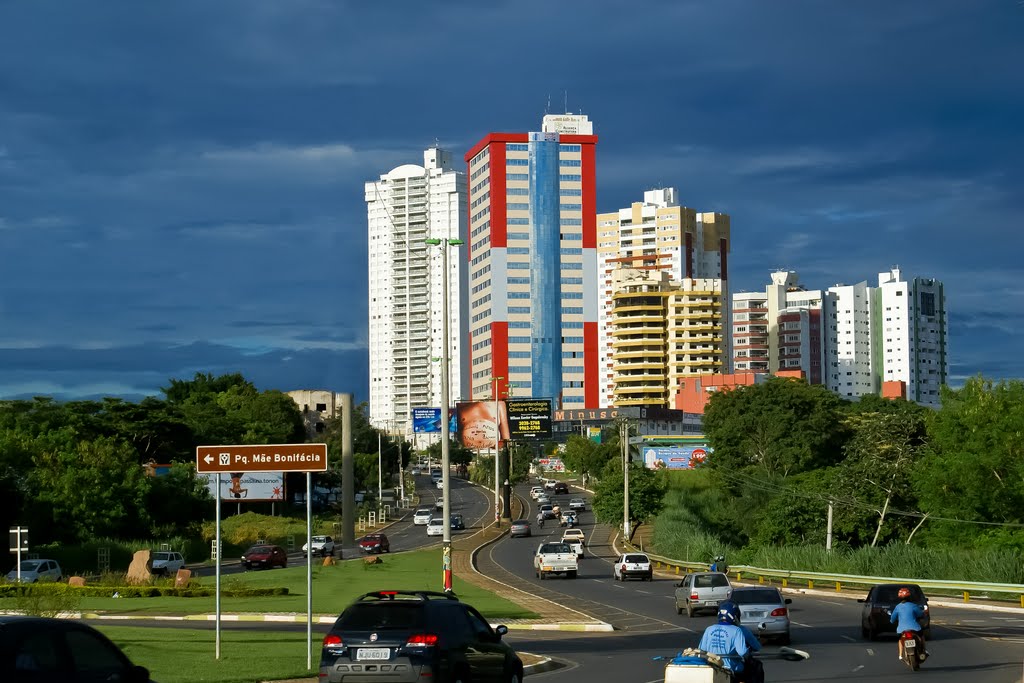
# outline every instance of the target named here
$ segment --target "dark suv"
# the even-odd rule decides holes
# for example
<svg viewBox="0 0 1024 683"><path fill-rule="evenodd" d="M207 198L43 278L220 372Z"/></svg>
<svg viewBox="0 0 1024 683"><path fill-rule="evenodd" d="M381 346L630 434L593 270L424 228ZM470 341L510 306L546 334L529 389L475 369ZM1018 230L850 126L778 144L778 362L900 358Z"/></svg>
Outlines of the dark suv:
<svg viewBox="0 0 1024 683"><path fill-rule="evenodd" d="M324 638L319 671L320 683L340 683L346 681L423 681L447 682L470 681L477 683L522 683L523 664L512 648L501 639L508 630L504 625L493 629L475 609L459 600L454 594L424 591L379 591L365 594L344 610Z"/></svg>
<svg viewBox="0 0 1024 683"><path fill-rule="evenodd" d="M894 584L878 584L871 588L867 598L857 600L864 605L862 615L861 629L863 637L868 640L874 640L879 633L896 633L896 625L890 622L892 609L901 602L898 596L899 589L904 587L910 590L910 600L924 607L924 616L918 620L923 629L923 634L926 639L930 639L930 615L928 605L928 599L923 593L922 589L916 584Z"/></svg>

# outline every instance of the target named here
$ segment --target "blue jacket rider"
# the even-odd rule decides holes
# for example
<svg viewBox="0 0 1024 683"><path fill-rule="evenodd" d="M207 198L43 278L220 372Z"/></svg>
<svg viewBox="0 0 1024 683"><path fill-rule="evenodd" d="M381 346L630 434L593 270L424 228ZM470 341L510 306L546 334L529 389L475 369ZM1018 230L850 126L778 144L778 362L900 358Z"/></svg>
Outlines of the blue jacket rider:
<svg viewBox="0 0 1024 683"><path fill-rule="evenodd" d="M699 645L700 649L723 657L724 666L735 674L744 671L744 659L749 654L760 649L760 645L756 638L748 631L739 625L740 617L739 607L731 601L725 601L720 605L718 616L719 623L708 627L705 631Z"/></svg>

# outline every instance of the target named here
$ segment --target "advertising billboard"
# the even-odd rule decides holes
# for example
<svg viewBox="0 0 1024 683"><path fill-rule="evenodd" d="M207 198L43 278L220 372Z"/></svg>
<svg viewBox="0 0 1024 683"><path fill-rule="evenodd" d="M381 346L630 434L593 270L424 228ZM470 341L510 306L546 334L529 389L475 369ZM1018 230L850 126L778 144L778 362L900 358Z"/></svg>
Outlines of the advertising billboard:
<svg viewBox="0 0 1024 683"><path fill-rule="evenodd" d="M441 433L441 408L415 407L412 410L413 433Z"/></svg>
<svg viewBox="0 0 1024 683"><path fill-rule="evenodd" d="M493 449L496 445L496 439L508 440L507 422L501 420L501 412L500 401L498 406L499 416L495 415L495 401L484 401L459 402L456 409L458 427L457 436L459 443L466 448L477 449Z"/></svg>
<svg viewBox="0 0 1024 683"><path fill-rule="evenodd" d="M509 399L503 402L504 416L507 420L507 433L510 439L537 438L550 438L552 433L551 426L551 401L547 399Z"/></svg>
<svg viewBox="0 0 1024 683"><path fill-rule="evenodd" d="M221 474L220 499L224 501L232 501L239 502L246 501L259 502L284 500L285 488L284 474L280 472L235 472ZM198 476L207 478L207 486L211 496L216 497L217 479L218 474L201 474Z"/></svg>
<svg viewBox="0 0 1024 683"><path fill-rule="evenodd" d="M646 447L642 449L645 466L650 469L691 469L704 462L708 454L708 449L703 446L684 446L680 447Z"/></svg>
<svg viewBox="0 0 1024 683"><path fill-rule="evenodd" d="M541 458L537 461L539 466L542 471L553 472L565 472L565 466L562 458L552 457L547 458Z"/></svg>

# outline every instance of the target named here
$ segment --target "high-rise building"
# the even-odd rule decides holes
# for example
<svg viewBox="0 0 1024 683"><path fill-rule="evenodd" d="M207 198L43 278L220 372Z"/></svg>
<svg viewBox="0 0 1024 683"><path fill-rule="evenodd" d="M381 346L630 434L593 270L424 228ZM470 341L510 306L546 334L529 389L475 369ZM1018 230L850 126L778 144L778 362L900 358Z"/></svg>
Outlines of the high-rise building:
<svg viewBox="0 0 1024 683"><path fill-rule="evenodd" d="M453 167L451 152L435 147L424 151L423 165L405 164L364 185L368 210L370 422L377 427L411 435L411 409L415 407L440 407L440 359L444 343L448 343L451 359L461 358L466 331L464 308L466 292L458 251L448 258L448 273L443 272L441 249L426 245L426 238L465 239L466 175ZM453 403L467 395L466 379L457 360L450 367L450 395ZM448 278L449 312L449 340L442 339L442 306L443 278Z"/></svg>
<svg viewBox="0 0 1024 683"><path fill-rule="evenodd" d="M875 351L874 364L878 382L904 382L907 389L906 399L937 408L940 404L940 388L947 382L948 374L947 339L948 325L944 285L936 279L916 278L905 282L898 267L879 274L878 287L874 293L873 347Z"/></svg>
<svg viewBox="0 0 1024 683"><path fill-rule="evenodd" d="M595 150L598 139L586 115L544 115L540 133L491 133L476 143L464 157L468 165L469 237L468 241L469 333L465 361L472 399L505 398L511 389L517 397L550 398L558 408L599 408L596 261Z"/></svg>
<svg viewBox="0 0 1024 683"><path fill-rule="evenodd" d="M866 281L853 285L835 285L827 290L834 297L835 305L827 331L828 365L825 385L833 392L844 398L855 398L868 394L879 394L881 389L872 366L872 289Z"/></svg>
<svg viewBox="0 0 1024 683"><path fill-rule="evenodd" d="M597 217L599 356L602 405L637 405L649 399L660 405L670 405L678 377L711 370L722 371L727 369L729 336L724 333L728 312L719 308L710 316L710 309L727 301L728 259L730 244L730 217L726 214L699 211L679 205L676 188L661 188L644 192L643 201ZM625 322L616 282L635 282L627 289L634 295L647 284L635 285L637 275L617 279L615 272L620 269L663 272L667 278L656 277L659 290L672 297L673 314L686 316L672 319L672 339L665 339L664 353L674 357L674 364L663 369L666 379L660 401L653 392L626 397L621 389L634 383L618 375L633 361L632 352L624 351L622 335L633 336L627 329L635 324Z"/></svg>
<svg viewBox="0 0 1024 683"><path fill-rule="evenodd" d="M820 290L807 290L799 284L797 273L791 271L776 271L771 274L771 282L763 292L743 292L732 295L732 366L735 373L750 372L775 373L786 370L800 370L810 384L824 384L827 347L826 323L831 317L833 296Z"/></svg>

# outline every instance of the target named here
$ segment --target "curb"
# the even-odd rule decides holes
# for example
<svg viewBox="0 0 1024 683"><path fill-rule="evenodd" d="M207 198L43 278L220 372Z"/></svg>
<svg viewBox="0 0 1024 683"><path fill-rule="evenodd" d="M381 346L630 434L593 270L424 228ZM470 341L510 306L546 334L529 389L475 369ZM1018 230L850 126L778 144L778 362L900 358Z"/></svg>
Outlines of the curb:
<svg viewBox="0 0 1024 683"><path fill-rule="evenodd" d="M535 675L555 670L563 667L565 665L549 657L543 657L541 662L523 667L523 676Z"/></svg>

